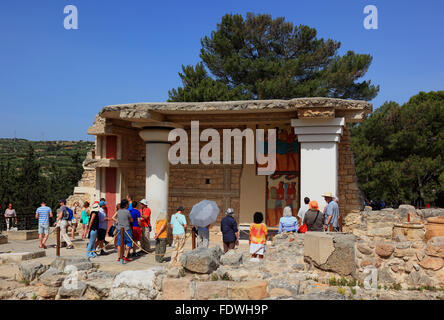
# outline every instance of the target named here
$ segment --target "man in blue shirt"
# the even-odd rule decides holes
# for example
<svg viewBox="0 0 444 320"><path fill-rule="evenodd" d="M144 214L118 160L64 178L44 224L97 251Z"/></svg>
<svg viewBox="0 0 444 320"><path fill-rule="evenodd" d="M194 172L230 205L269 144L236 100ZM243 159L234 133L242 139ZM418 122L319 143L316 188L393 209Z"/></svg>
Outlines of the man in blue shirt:
<svg viewBox="0 0 444 320"><path fill-rule="evenodd" d="M131 203L132 204L132 208L127 210L129 210L133 220L132 225L132 240L136 243L140 241L141 239L141 234L140 221L141 215L140 211L136 209L138 204L136 200ZM139 255L136 250L136 244L131 247L133 248L133 252L132 256L135 257Z"/></svg>
<svg viewBox="0 0 444 320"><path fill-rule="evenodd" d="M47 249L46 245L45 244L49 236L49 218L53 217L52 213L51 208L47 207L46 205L46 201L42 201L41 205L38 209L37 207L35 218L38 219L38 227L40 244L39 248L42 248Z"/></svg>
<svg viewBox="0 0 444 320"><path fill-rule="evenodd" d="M332 230L331 231L339 232L339 222L338 224L339 216L339 210L338 205L336 201L333 201L333 197L332 193L328 192L327 192L322 195L327 203L327 208L326 206L325 211L326 221L324 226L324 230L327 231L330 225L332 226Z"/></svg>

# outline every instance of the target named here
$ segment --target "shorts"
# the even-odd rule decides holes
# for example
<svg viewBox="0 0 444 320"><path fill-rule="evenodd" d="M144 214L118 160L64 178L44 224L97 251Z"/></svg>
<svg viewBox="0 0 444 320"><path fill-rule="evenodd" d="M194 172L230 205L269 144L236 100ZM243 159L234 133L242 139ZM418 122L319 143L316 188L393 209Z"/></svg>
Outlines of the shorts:
<svg viewBox="0 0 444 320"><path fill-rule="evenodd" d="M49 234L49 224L39 224L38 227L38 233L41 234Z"/></svg>
<svg viewBox="0 0 444 320"><path fill-rule="evenodd" d="M133 227L132 229L132 233L133 241L136 242L141 240L141 228L139 227Z"/></svg>
<svg viewBox="0 0 444 320"><path fill-rule="evenodd" d="M250 246L250 254L256 254L263 255L265 251L265 244L259 244L251 243Z"/></svg>
<svg viewBox="0 0 444 320"><path fill-rule="evenodd" d="M103 229L99 228L98 231L97 236L97 240L101 241L105 240L106 233L106 229Z"/></svg>
<svg viewBox="0 0 444 320"><path fill-rule="evenodd" d="M131 248L132 246L132 242L130 237L131 235L131 230L126 230L124 233L124 245ZM120 246L120 231L117 235L117 245Z"/></svg>

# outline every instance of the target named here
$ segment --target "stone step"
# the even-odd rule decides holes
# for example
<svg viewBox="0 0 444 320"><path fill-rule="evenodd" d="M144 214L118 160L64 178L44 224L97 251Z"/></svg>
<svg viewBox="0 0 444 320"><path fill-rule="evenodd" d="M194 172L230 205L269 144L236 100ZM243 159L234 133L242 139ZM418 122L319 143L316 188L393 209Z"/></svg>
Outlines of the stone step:
<svg viewBox="0 0 444 320"><path fill-rule="evenodd" d="M17 231L7 231L6 233L8 237L9 240L31 240L38 239L39 237L38 230L19 230Z"/></svg>
<svg viewBox="0 0 444 320"><path fill-rule="evenodd" d="M41 251L31 252L20 252L6 253L0 254L0 261L2 264L5 263L19 263L23 261L40 258L46 256L46 251L42 250Z"/></svg>

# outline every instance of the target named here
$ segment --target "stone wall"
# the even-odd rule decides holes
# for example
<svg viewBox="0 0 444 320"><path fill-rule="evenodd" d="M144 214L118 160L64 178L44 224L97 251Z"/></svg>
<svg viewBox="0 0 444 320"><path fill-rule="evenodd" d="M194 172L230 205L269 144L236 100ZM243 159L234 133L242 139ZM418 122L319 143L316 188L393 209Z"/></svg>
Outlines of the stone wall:
<svg viewBox="0 0 444 320"><path fill-rule="evenodd" d="M347 123L343 130L343 134L340 141L338 151L339 155L338 166L338 188L339 208L344 217L354 210L362 210L363 199L361 197L361 193L358 184L355 168L353 153L351 146L351 141L349 125Z"/></svg>
<svg viewBox="0 0 444 320"><path fill-rule="evenodd" d="M384 209L380 211L373 211L367 207L365 211L351 213L344 220L344 230L356 236L356 278L362 281L365 277L365 268L372 266L378 270L378 284L383 285L389 285L398 284L405 288L425 286L434 287L444 287L444 234L430 233L432 218L444 216L444 209L417 209L408 205L402 205L397 209Z"/></svg>

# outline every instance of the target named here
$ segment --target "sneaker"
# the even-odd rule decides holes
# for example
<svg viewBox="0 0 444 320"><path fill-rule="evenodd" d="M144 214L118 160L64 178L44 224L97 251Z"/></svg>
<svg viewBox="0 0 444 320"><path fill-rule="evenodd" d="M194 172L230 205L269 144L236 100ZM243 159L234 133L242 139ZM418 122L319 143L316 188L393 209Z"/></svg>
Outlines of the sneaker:
<svg viewBox="0 0 444 320"><path fill-rule="evenodd" d="M257 258L252 258L248 261L253 262L258 262L261 261Z"/></svg>
<svg viewBox="0 0 444 320"><path fill-rule="evenodd" d="M68 249L74 249L73 245L71 245L66 248Z"/></svg>
<svg viewBox="0 0 444 320"><path fill-rule="evenodd" d="M117 261L120 262L120 258L118 258Z"/></svg>
<svg viewBox="0 0 444 320"><path fill-rule="evenodd" d="M123 260L128 262L131 261L133 260L127 257L124 257Z"/></svg>
<svg viewBox="0 0 444 320"><path fill-rule="evenodd" d="M44 247L42 248L47 249L47 246L45 245L42 246Z"/></svg>

